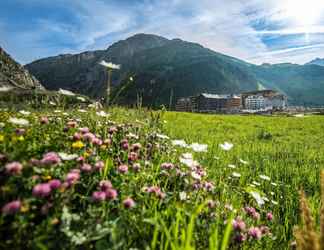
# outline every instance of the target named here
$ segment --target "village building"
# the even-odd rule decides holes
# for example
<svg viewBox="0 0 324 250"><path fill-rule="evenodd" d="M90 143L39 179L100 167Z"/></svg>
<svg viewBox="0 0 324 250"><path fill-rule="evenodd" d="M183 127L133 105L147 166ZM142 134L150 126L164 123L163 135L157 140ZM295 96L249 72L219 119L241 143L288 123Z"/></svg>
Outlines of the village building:
<svg viewBox="0 0 324 250"><path fill-rule="evenodd" d="M241 98L236 95L223 95L203 93L199 95L186 98L179 98L176 105L176 111L196 112L209 113L235 113L240 111L241 107Z"/></svg>
<svg viewBox="0 0 324 250"><path fill-rule="evenodd" d="M270 110L274 111L279 110L284 110L286 109L288 105L287 96L277 91L271 90L262 90L258 91L254 91L243 93L241 94L242 102L243 109L248 110Z"/></svg>

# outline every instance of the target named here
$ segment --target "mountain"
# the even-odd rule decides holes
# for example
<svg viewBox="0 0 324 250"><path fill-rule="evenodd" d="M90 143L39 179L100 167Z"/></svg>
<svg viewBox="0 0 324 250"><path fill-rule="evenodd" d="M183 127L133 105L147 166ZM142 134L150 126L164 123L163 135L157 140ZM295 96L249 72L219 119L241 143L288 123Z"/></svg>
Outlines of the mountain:
<svg viewBox="0 0 324 250"><path fill-rule="evenodd" d="M173 105L178 97L194 95L202 92L219 93L237 93L264 88L269 88L282 91L287 95L291 104L296 105L324 105L324 67L311 64L304 65L288 64L268 64L258 65L250 64L238 59L215 52L198 44L175 39L171 40L156 35L138 34L125 40L119 41L105 50L86 52L74 55L68 54L39 60L27 65L26 68L42 81L45 87L49 89L55 89L62 88L97 98L102 96L105 91L105 87L107 80L105 69L98 63L102 60L121 65L121 69L112 73L113 92L113 100L121 104L133 104L139 101L145 106Z"/></svg>
<svg viewBox="0 0 324 250"><path fill-rule="evenodd" d="M319 58L317 58L313 60L306 64L311 64L315 65L324 66L324 57L323 59Z"/></svg>
<svg viewBox="0 0 324 250"><path fill-rule="evenodd" d="M256 77L262 84L266 88L279 90L288 96L290 104L292 105L315 106L324 105L324 67L310 64L305 65L301 65L286 63L281 64L264 64L260 66L253 66L252 69L256 76Z"/></svg>
<svg viewBox="0 0 324 250"><path fill-rule="evenodd" d="M32 89L34 88L43 89L43 88L39 81L18 63L15 61L0 47L0 87L2 90L7 89Z"/></svg>

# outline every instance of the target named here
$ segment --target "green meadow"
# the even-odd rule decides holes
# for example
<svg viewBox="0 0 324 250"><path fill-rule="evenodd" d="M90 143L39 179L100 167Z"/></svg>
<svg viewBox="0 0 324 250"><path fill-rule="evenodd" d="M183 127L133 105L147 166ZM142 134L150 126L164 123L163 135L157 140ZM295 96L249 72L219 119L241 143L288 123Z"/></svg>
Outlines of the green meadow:
<svg viewBox="0 0 324 250"><path fill-rule="evenodd" d="M24 247L36 249L173 249L292 249L294 244L293 227L300 224L299 209L299 190L303 189L309 199L314 216L318 220L320 203L319 174L324 164L324 116L289 117L271 116L210 115L114 108L102 111L93 107L69 110L47 108L42 111L1 111L0 120L1 202L2 212L0 222L1 248L19 249Z"/></svg>

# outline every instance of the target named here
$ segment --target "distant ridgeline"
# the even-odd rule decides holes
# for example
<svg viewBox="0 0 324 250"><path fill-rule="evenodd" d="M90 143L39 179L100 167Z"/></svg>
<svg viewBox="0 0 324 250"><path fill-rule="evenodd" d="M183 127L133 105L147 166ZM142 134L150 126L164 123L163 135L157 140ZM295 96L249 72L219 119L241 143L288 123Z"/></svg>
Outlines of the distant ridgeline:
<svg viewBox="0 0 324 250"><path fill-rule="evenodd" d="M273 89L285 94L291 105L318 106L324 105L324 67L313 63L303 65L291 64L273 64L254 65L238 59L215 52L200 45L176 39L170 40L160 36L144 34L138 34L127 39L115 43L105 50L91 51L75 55L67 54L38 60L25 67L38 78L46 88L56 90L60 88L67 89L96 98L102 97L105 92L107 77L105 69L98 63L102 60L121 65L121 69L112 73L113 93L112 99L116 104L131 105L140 102L142 105L156 107L163 105L175 107L176 101L179 97L197 95L201 93L216 93L220 94L248 92L260 89Z"/></svg>
<svg viewBox="0 0 324 250"><path fill-rule="evenodd" d="M234 95L230 94L226 95L210 94L204 93L194 96L182 98L178 98L176 105L176 111L189 112L216 113L228 113L251 112L262 112L283 111L288 107L287 98L285 95L273 90L263 90L257 91L246 92L238 95Z"/></svg>

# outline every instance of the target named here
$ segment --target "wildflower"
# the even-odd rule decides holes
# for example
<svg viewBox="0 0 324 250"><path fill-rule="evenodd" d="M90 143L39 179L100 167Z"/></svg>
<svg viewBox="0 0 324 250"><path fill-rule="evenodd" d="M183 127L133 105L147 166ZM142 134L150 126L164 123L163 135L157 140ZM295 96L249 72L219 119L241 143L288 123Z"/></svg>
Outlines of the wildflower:
<svg viewBox="0 0 324 250"><path fill-rule="evenodd" d="M138 154L134 152L130 152L128 155L128 160L131 161L136 161L138 158Z"/></svg>
<svg viewBox="0 0 324 250"><path fill-rule="evenodd" d="M16 135L19 136L24 135L26 132L26 130L22 128L17 128L15 131Z"/></svg>
<svg viewBox="0 0 324 250"><path fill-rule="evenodd" d="M234 169L236 168L236 166L232 164L229 164L228 167Z"/></svg>
<svg viewBox="0 0 324 250"><path fill-rule="evenodd" d="M22 169L23 167L21 163L17 162L12 162L7 164L6 164L5 168L7 173L9 174L16 175L21 174Z"/></svg>
<svg viewBox="0 0 324 250"><path fill-rule="evenodd" d="M129 146L127 139L123 139L121 142L121 145L122 149L126 150L130 147Z"/></svg>
<svg viewBox="0 0 324 250"><path fill-rule="evenodd" d="M109 129L109 133L112 134L118 131L119 130L115 127L110 127Z"/></svg>
<svg viewBox="0 0 324 250"><path fill-rule="evenodd" d="M259 206L265 205L263 204L265 203L264 200L258 192L254 191L250 192L251 195L255 200Z"/></svg>
<svg viewBox="0 0 324 250"><path fill-rule="evenodd" d="M248 234L251 238L259 240L260 238L261 240L262 234L261 230L257 227L252 227L248 230Z"/></svg>
<svg viewBox="0 0 324 250"><path fill-rule="evenodd" d="M111 188L112 189L109 189L105 192L106 194L107 199L112 200L116 199L118 194L117 195L117 191L116 190Z"/></svg>
<svg viewBox="0 0 324 250"><path fill-rule="evenodd" d="M234 239L235 242L239 243L239 244L244 242L246 239L246 235L241 233L237 233L239 234L235 234Z"/></svg>
<svg viewBox="0 0 324 250"><path fill-rule="evenodd" d="M233 146L234 145L228 142L224 142L224 143L219 145L223 150L228 151L232 149Z"/></svg>
<svg viewBox="0 0 324 250"><path fill-rule="evenodd" d="M40 123L43 124L48 124L49 122L48 118L44 116L45 117L41 117L40 119Z"/></svg>
<svg viewBox="0 0 324 250"><path fill-rule="evenodd" d="M78 155L76 154L67 154L63 152L59 153L58 152L59 157L64 161L69 161L74 160L78 158Z"/></svg>
<svg viewBox="0 0 324 250"><path fill-rule="evenodd" d="M18 200L14 200L16 201L12 201L6 204L2 207L2 213L5 214L9 215L10 214L14 214L18 212L19 212L19 211L21 207L21 202Z"/></svg>
<svg viewBox="0 0 324 250"><path fill-rule="evenodd" d="M166 135L160 134L157 133L156 136L157 138L167 140L165 139L169 139L170 138Z"/></svg>
<svg viewBox="0 0 324 250"><path fill-rule="evenodd" d="M71 128L75 128L77 126L77 122L73 121L69 121L67 124L68 127Z"/></svg>
<svg viewBox="0 0 324 250"><path fill-rule="evenodd" d="M66 181L69 185L74 184L80 179L80 175L79 173L75 171L72 171L68 173L65 179Z"/></svg>
<svg viewBox="0 0 324 250"><path fill-rule="evenodd" d="M100 180L99 186L101 190L101 191L105 191L106 192L108 190L113 188L112 183L110 181L106 180L102 180L101 182Z"/></svg>
<svg viewBox="0 0 324 250"><path fill-rule="evenodd" d="M179 193L179 197L181 201L187 200L187 193L183 191Z"/></svg>
<svg viewBox="0 0 324 250"><path fill-rule="evenodd" d="M260 175L259 177L264 180L269 181L270 181L270 177L269 177L265 175Z"/></svg>
<svg viewBox="0 0 324 250"><path fill-rule="evenodd" d="M94 193L93 191L92 197L93 201L98 202L104 201L106 198L106 193L102 191L95 191Z"/></svg>
<svg viewBox="0 0 324 250"><path fill-rule="evenodd" d="M42 164L45 165L55 165L60 163L61 161L61 160L58 154L54 152L50 152L43 155L43 157L41 161Z"/></svg>
<svg viewBox="0 0 324 250"><path fill-rule="evenodd" d="M89 133L84 133L83 136L84 139L91 142L95 139L95 135L93 133L87 132Z"/></svg>
<svg viewBox="0 0 324 250"><path fill-rule="evenodd" d="M207 152L207 147L208 147L206 144L202 144L194 143L189 146L191 148L196 152Z"/></svg>
<svg viewBox="0 0 324 250"><path fill-rule="evenodd" d="M270 231L269 227L268 227L264 225L260 226L260 228L262 235L266 235L270 233Z"/></svg>
<svg viewBox="0 0 324 250"><path fill-rule="evenodd" d="M72 148L76 149L80 149L84 147L84 145L81 141L77 141L72 144Z"/></svg>
<svg viewBox="0 0 324 250"><path fill-rule="evenodd" d="M30 125L29 124L29 121L25 119L20 118L16 118L13 117L9 118L8 122L9 122L15 125L26 126Z"/></svg>
<svg viewBox="0 0 324 250"><path fill-rule="evenodd" d="M240 178L241 176L241 174L237 172L233 172L232 175L232 176L236 178Z"/></svg>
<svg viewBox="0 0 324 250"><path fill-rule="evenodd" d="M85 164L81 164L83 165L79 168L84 172L88 172L87 173L91 172L92 168L93 167L89 164L83 163Z"/></svg>
<svg viewBox="0 0 324 250"><path fill-rule="evenodd" d="M23 110L19 111L19 113L23 115L28 116L32 113L31 112Z"/></svg>
<svg viewBox="0 0 324 250"><path fill-rule="evenodd" d="M95 170L98 170L99 171L104 168L105 164L103 161L99 161L95 163Z"/></svg>
<svg viewBox="0 0 324 250"><path fill-rule="evenodd" d="M134 207L135 205L135 203L133 199L129 197L127 198L123 201L123 203L124 207L129 209L130 208Z"/></svg>
<svg viewBox="0 0 324 250"><path fill-rule="evenodd" d="M192 155L188 153L184 154L182 154L182 155L179 159L180 162L185 165L191 168L199 165L199 162L198 162L194 160Z"/></svg>
<svg viewBox="0 0 324 250"><path fill-rule="evenodd" d="M192 178L196 180L201 180L201 176L197 173L194 171L192 171L191 174Z"/></svg>
<svg viewBox="0 0 324 250"><path fill-rule="evenodd" d="M124 164L122 166L121 164L118 168L118 172L124 174L128 172L128 166Z"/></svg>
<svg viewBox="0 0 324 250"><path fill-rule="evenodd" d="M102 60L99 64L109 69L114 69L118 70L120 69L120 65L117 65L110 62L105 62L107 61Z"/></svg>
<svg viewBox="0 0 324 250"><path fill-rule="evenodd" d="M249 164L248 163L248 162L242 159L239 159L240 163L244 164L245 165Z"/></svg>
<svg viewBox="0 0 324 250"><path fill-rule="evenodd" d="M41 183L43 184L37 184L33 189L32 194L37 197L41 197L43 198L49 196L51 192L51 189L50 184L46 183Z"/></svg>
<svg viewBox="0 0 324 250"><path fill-rule="evenodd" d="M110 115L108 114L104 111L99 111L101 112L96 112L97 116L103 117L107 117Z"/></svg>
<svg viewBox="0 0 324 250"><path fill-rule="evenodd" d="M273 214L270 212L269 211L266 215L266 217L268 221L272 221L273 219Z"/></svg>
<svg viewBox="0 0 324 250"><path fill-rule="evenodd" d="M60 88L58 92L59 93L63 95L70 96L75 96L75 95L72 91L66 90Z"/></svg>
<svg viewBox="0 0 324 250"><path fill-rule="evenodd" d="M54 179L48 182L49 186L50 184L51 189L58 189L61 185L61 181L57 179Z"/></svg>
<svg viewBox="0 0 324 250"><path fill-rule="evenodd" d="M183 140L173 140L172 143L173 146L186 147L187 147L187 143Z"/></svg>
<svg viewBox="0 0 324 250"><path fill-rule="evenodd" d="M246 227L246 225L244 221L240 218L239 217L234 220L233 221L233 226L234 230L239 231L244 231Z"/></svg>
<svg viewBox="0 0 324 250"><path fill-rule="evenodd" d="M132 166L132 168L135 172L139 172L141 167L142 166L138 163L134 163Z"/></svg>
<svg viewBox="0 0 324 250"><path fill-rule="evenodd" d="M215 187L213 183L211 182L205 182L204 184L204 188L208 191L212 191Z"/></svg>
<svg viewBox="0 0 324 250"><path fill-rule="evenodd" d="M161 166L162 169L169 170L174 168L174 165L171 163L162 163Z"/></svg>

